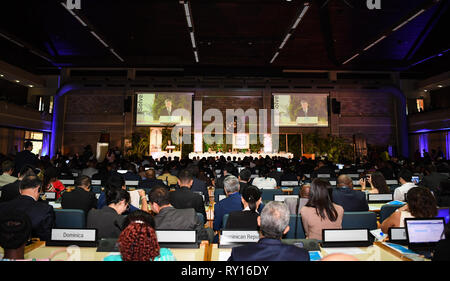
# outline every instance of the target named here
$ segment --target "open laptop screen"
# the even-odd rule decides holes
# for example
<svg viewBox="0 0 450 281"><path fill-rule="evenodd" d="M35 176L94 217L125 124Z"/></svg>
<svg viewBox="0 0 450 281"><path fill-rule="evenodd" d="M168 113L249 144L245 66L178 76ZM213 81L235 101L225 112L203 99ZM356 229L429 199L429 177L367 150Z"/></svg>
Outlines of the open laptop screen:
<svg viewBox="0 0 450 281"><path fill-rule="evenodd" d="M405 223L408 240L410 244L419 244L437 243L440 239L445 239L444 230L444 218L431 218L429 219L405 219Z"/></svg>

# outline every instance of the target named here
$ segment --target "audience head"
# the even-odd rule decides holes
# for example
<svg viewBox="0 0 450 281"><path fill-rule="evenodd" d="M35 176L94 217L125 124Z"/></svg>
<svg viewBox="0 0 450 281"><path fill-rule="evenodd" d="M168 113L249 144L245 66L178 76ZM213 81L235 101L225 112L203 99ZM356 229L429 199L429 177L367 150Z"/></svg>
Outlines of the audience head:
<svg viewBox="0 0 450 281"><path fill-rule="evenodd" d="M123 176L117 173L112 173L107 179L105 183L105 190L118 189L126 189L125 182Z"/></svg>
<svg viewBox="0 0 450 281"><path fill-rule="evenodd" d="M224 175L232 175L235 169L234 165L231 163L226 163L226 164L223 169Z"/></svg>
<svg viewBox="0 0 450 281"><path fill-rule="evenodd" d="M258 218L258 224L260 227L261 233L264 238L277 239L281 239L289 230L289 223L290 213L288 208L284 202L270 201L263 209L261 214Z"/></svg>
<svg viewBox="0 0 450 281"><path fill-rule="evenodd" d="M151 215L142 211L137 215L135 215L131 218L126 218L129 222L120 235L118 240L120 253L123 261L151 261L160 254L160 248L157 239L156 233L154 229L154 222ZM130 216L139 211L137 211L129 215Z"/></svg>
<svg viewBox="0 0 450 281"><path fill-rule="evenodd" d="M266 167L261 167L259 170L258 176L261 177L267 178L270 172L268 168Z"/></svg>
<svg viewBox="0 0 450 281"><path fill-rule="evenodd" d="M24 249L27 241L31 238L32 228L32 224L30 218L23 212L16 211L12 210L5 213L0 217L0 246L5 250L4 254L4 258L9 259L24 259Z"/></svg>
<svg viewBox="0 0 450 281"><path fill-rule="evenodd" d="M399 173L398 175L399 181L402 184L404 184L411 181L413 175L411 171L407 169L402 169Z"/></svg>
<svg viewBox="0 0 450 281"><path fill-rule="evenodd" d="M410 212L414 217L419 218L429 218L437 216L437 206L436 199L428 188L422 187L412 187L407 193L407 200L408 208Z"/></svg>
<svg viewBox="0 0 450 281"><path fill-rule="evenodd" d="M109 189L111 190L106 190L106 204L110 207L116 210L116 212L120 215L125 212L128 208L130 201L130 197L129 193L125 190L121 189Z"/></svg>
<svg viewBox="0 0 450 281"><path fill-rule="evenodd" d="M156 178L156 174L154 169L152 168L151 168L145 171L145 177L148 179L154 179Z"/></svg>
<svg viewBox="0 0 450 281"><path fill-rule="evenodd" d="M33 145L31 141L26 141L24 144L24 149L27 150L31 151L33 149Z"/></svg>
<svg viewBox="0 0 450 281"><path fill-rule="evenodd" d="M301 187L300 194L299 194L301 198L309 198L310 190L310 184L303 184Z"/></svg>
<svg viewBox="0 0 450 281"><path fill-rule="evenodd" d="M27 195L32 197L36 200L38 200L40 192L41 186L42 188L42 183L40 179L36 176L28 176L23 178L19 185L19 190L22 195Z"/></svg>
<svg viewBox="0 0 450 281"><path fill-rule="evenodd" d="M13 162L9 160L5 160L4 162L3 160L2 167L2 172L10 175L13 173L14 169L14 164Z"/></svg>
<svg viewBox="0 0 450 281"><path fill-rule="evenodd" d="M30 176L34 176L36 175L34 171L33 167L29 166L30 165L26 165L22 167L19 172L18 175L19 180L21 180L25 177Z"/></svg>
<svg viewBox="0 0 450 281"><path fill-rule="evenodd" d="M337 186L340 187L346 187L353 188L353 182L351 178L347 175L343 174L345 175L340 175L337 180Z"/></svg>
<svg viewBox="0 0 450 281"><path fill-rule="evenodd" d="M224 180L223 185L224 183L224 190L226 194L231 194L237 192L239 192L240 187L238 179L234 176L229 176Z"/></svg>
<svg viewBox="0 0 450 281"><path fill-rule="evenodd" d="M378 190L380 194L386 194L390 193L390 190L386 182L385 178L381 172L375 172L371 174L370 175L370 179L372 183L373 186Z"/></svg>
<svg viewBox="0 0 450 281"><path fill-rule="evenodd" d="M86 190L90 190L91 182L91 181L90 177L85 175L81 175L75 179L75 186L78 187L82 188Z"/></svg>
<svg viewBox="0 0 450 281"><path fill-rule="evenodd" d="M161 186L157 186L152 188L149 194L149 200L151 207L152 211L156 213L159 213L160 209L165 206L170 205L169 196L169 190L166 188Z"/></svg>
<svg viewBox="0 0 450 281"><path fill-rule="evenodd" d="M188 169L183 169L178 175L178 185L181 187L191 187L193 183L193 176L190 170Z"/></svg>
<svg viewBox="0 0 450 281"><path fill-rule="evenodd" d="M308 202L305 206L315 208L317 213L320 217L324 219L328 218L332 221L336 221L338 214L336 210L333 205L330 195L331 186L329 182L318 178L317 178L312 181L310 186L310 190Z"/></svg>
<svg viewBox="0 0 450 281"><path fill-rule="evenodd" d="M249 209L254 212L257 210L262 200L261 196L262 194L258 187L254 186L247 186L243 191L242 195L242 199L241 199L244 205L248 205Z"/></svg>
<svg viewBox="0 0 450 281"><path fill-rule="evenodd" d="M251 177L251 171L249 169L245 168L244 170L243 168L239 174L239 180L246 182L250 182L249 181Z"/></svg>

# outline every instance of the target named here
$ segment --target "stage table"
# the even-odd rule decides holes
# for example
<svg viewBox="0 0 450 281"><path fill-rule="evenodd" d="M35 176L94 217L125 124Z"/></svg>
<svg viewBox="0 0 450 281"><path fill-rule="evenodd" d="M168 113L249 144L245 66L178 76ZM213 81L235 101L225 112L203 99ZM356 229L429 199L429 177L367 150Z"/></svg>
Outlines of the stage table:
<svg viewBox="0 0 450 281"><path fill-rule="evenodd" d="M236 159L242 159L245 157L249 157L258 158L260 157L265 158L266 156L273 157L293 158L295 156L291 153L217 153L203 152L205 153L191 152L193 153L189 153L189 159L193 159L195 157L199 157L200 159L204 157L206 158L211 157L219 157L224 156L225 158L229 157L234 158L232 157L236 157Z"/></svg>

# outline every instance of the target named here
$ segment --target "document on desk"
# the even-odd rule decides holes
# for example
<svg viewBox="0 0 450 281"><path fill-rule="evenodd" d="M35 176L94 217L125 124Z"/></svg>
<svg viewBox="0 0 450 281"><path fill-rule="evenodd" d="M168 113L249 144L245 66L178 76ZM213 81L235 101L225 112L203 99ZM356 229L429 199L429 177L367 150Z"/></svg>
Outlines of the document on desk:
<svg viewBox="0 0 450 281"><path fill-rule="evenodd" d="M364 251L357 247L348 247L336 248L332 247L334 248L323 248L323 250L329 254L340 253L348 254L350 255L365 254L365 251Z"/></svg>
<svg viewBox="0 0 450 281"><path fill-rule="evenodd" d="M231 255L231 251L227 252L219 252L219 261L227 261L228 259Z"/></svg>

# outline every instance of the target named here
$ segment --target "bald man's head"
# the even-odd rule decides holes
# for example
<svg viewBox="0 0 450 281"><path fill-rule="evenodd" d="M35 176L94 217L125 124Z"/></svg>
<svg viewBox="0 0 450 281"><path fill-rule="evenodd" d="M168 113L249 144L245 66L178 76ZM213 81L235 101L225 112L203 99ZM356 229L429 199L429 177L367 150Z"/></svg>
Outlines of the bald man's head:
<svg viewBox="0 0 450 281"><path fill-rule="evenodd" d="M349 176L345 175L340 175L337 180L337 185L338 187L347 186L351 188L353 188L353 182L351 178Z"/></svg>

